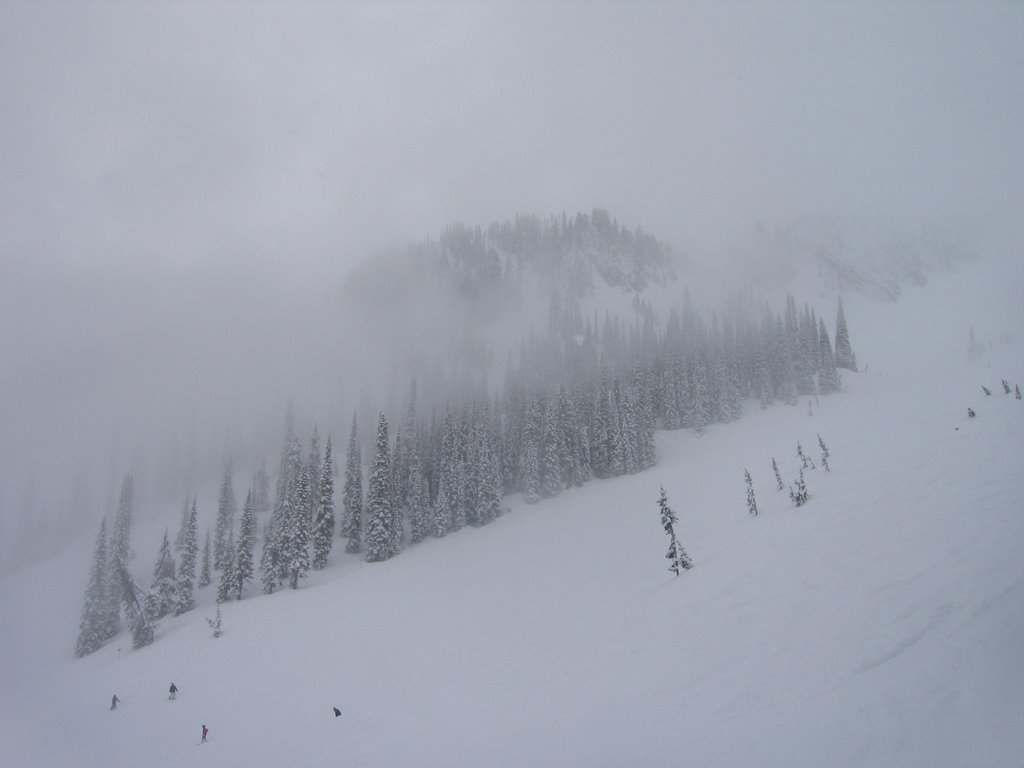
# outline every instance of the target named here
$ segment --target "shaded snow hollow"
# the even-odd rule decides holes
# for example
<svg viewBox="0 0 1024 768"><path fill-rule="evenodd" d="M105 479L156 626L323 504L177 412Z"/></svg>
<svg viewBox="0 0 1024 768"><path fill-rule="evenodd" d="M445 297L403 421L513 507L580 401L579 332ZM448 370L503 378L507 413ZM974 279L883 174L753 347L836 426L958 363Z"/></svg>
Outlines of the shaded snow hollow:
<svg viewBox="0 0 1024 768"><path fill-rule="evenodd" d="M224 637L214 640L203 616L213 616L214 586L201 591L196 611L162 623L153 646L132 653L126 634L83 661L71 657L91 549L9 576L1 584L0 763L21 768L63 766L350 766L476 768L483 766L1012 766L1024 761L1024 484L1020 473L1024 431L1024 403L1001 393L1000 377L1024 384L1019 315L1001 318L995 302L962 298L1000 291L977 270L958 277L910 291L894 306L846 305L853 342L866 374L845 374L846 392L812 403L758 410L752 402L740 422L714 426L700 439L686 432L658 433L658 466L637 475L589 484L532 507L512 498L511 512L492 525L415 547L388 563L369 565L335 550L330 568L310 576L301 589L224 605ZM796 441L818 461L817 433L830 445L832 469L805 472L811 501L799 510L775 487L769 461L775 456L787 483L797 476ZM676 578L668 572L656 501L662 483L680 520L679 534L696 567ZM982 359L966 359L968 323L993 343ZM743 469L750 468L761 515L747 516ZM210 727L210 743L198 746L203 723ZM181 691L172 703L166 693L172 679ZM123 704L108 712L115 691Z"/></svg>

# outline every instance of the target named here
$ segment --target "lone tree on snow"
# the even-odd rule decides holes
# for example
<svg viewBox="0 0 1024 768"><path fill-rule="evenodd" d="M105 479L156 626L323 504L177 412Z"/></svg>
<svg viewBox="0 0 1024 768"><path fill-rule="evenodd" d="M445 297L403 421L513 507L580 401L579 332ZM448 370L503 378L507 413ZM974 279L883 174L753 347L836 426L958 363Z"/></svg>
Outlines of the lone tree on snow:
<svg viewBox="0 0 1024 768"><path fill-rule="evenodd" d="M777 482L777 490L781 492L784 488L784 484L775 459L772 457L772 467L775 478Z"/></svg>
<svg viewBox="0 0 1024 768"><path fill-rule="evenodd" d="M795 486L790 488L790 498L798 508L807 502L808 496L803 474L803 470L801 467Z"/></svg>
<svg viewBox="0 0 1024 768"><path fill-rule="evenodd" d="M678 575L681 569L686 570L692 568L692 562L683 548L678 542L675 532L675 526L677 518L673 510L668 505L666 491L661 487L658 503L661 513L662 526L670 538L670 546L665 558L670 559L670 569L674 574Z"/></svg>
<svg viewBox="0 0 1024 768"><path fill-rule="evenodd" d="M745 478L747 490L747 501L748 511L751 516L756 516L758 513L755 497L752 485L752 479L749 470L745 470Z"/></svg>
<svg viewBox="0 0 1024 768"><path fill-rule="evenodd" d="M821 462L826 471L830 471L830 468L828 464L828 459L830 455L828 448L819 434L817 436L819 445L822 451Z"/></svg>
<svg viewBox="0 0 1024 768"><path fill-rule="evenodd" d="M812 461L806 455L803 451L802 446L798 440L797 447L797 452L798 458L800 458L802 462L802 469L814 469L816 468Z"/></svg>

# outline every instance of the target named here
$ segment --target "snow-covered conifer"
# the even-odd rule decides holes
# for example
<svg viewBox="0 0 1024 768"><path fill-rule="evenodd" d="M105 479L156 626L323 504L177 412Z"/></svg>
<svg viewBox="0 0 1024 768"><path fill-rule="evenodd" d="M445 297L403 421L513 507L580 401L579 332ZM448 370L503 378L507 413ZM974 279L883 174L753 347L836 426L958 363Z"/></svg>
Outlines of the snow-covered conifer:
<svg viewBox="0 0 1024 768"><path fill-rule="evenodd" d="M194 496L188 516L180 536L181 550L177 573L176 615L180 615L194 608L194 594L196 574L196 562L198 553L197 532L197 515L196 500Z"/></svg>
<svg viewBox="0 0 1024 768"><path fill-rule="evenodd" d="M802 463L802 469L814 469L816 468L812 460L805 454L799 441L797 442L797 455Z"/></svg>
<svg viewBox="0 0 1024 768"><path fill-rule="evenodd" d="M798 508L807 502L808 496L803 474L802 467L799 471L799 475L794 487L790 487L790 498Z"/></svg>
<svg viewBox="0 0 1024 768"><path fill-rule="evenodd" d="M828 459L830 455L828 448L819 434L818 436L817 434L819 446L822 452L821 457L821 461L826 471L831 471L828 463Z"/></svg>
<svg viewBox="0 0 1024 768"><path fill-rule="evenodd" d="M177 592L176 567L166 529L153 573L153 580L146 598L145 607L150 620L157 620L174 612L177 605Z"/></svg>
<svg viewBox="0 0 1024 768"><path fill-rule="evenodd" d="M313 546L313 554L312 565L314 569L321 569L325 566L333 544L333 538L335 526L334 489L334 471L331 439L328 436L318 488L318 505L312 534Z"/></svg>
<svg viewBox="0 0 1024 768"><path fill-rule="evenodd" d="M153 643L155 629L155 623L150 620L145 609L143 596L130 573L129 569L122 563L117 563L118 576L122 583L121 593L124 598L124 605L133 641L133 648L137 649Z"/></svg>
<svg viewBox="0 0 1024 768"><path fill-rule="evenodd" d="M234 521L237 511L237 504L233 486L233 474L232 463L229 459L226 465L220 489L214 537L213 556L213 568L220 571L230 562L226 552L226 546L229 533L234 529ZM205 583L200 582L200 587L204 586L210 582L209 578L205 578Z"/></svg>
<svg viewBox="0 0 1024 768"><path fill-rule="evenodd" d="M691 569L692 562L683 547L678 541L675 530L675 526L678 521L674 511L669 507L665 490L661 486L658 504L660 509L662 526L670 538L670 545L666 557L670 562L670 570L677 576L681 570Z"/></svg>
<svg viewBox="0 0 1024 768"><path fill-rule="evenodd" d="M198 588L203 588L210 584L212 580L211 567L211 537L209 528L207 526L205 541L202 554L200 573L198 584Z"/></svg>
<svg viewBox="0 0 1024 768"><path fill-rule="evenodd" d="M221 570L218 585L216 599L218 603L225 602L231 600L237 592L238 585L235 570L235 543L233 530L229 530L224 552L224 566Z"/></svg>
<svg viewBox="0 0 1024 768"><path fill-rule="evenodd" d="M245 584L252 579L254 572L253 559L257 524L256 507L254 490L250 489L247 495L241 518L239 539L237 543L235 564L233 572L236 592L235 599L241 600Z"/></svg>
<svg viewBox="0 0 1024 768"><path fill-rule="evenodd" d="M748 511L751 516L756 516L758 513L755 497L752 485L752 479L749 470L745 470L745 479L747 492L747 501Z"/></svg>
<svg viewBox="0 0 1024 768"><path fill-rule="evenodd" d="M777 484L777 490L781 492L784 488L784 484L775 459L772 457L772 468Z"/></svg>
<svg viewBox="0 0 1024 768"><path fill-rule="evenodd" d="M349 554L359 553L362 548L363 517L362 512L363 490L361 450L359 445L356 418L354 413L352 423L345 470L345 480L343 490L343 516L340 534L347 539L346 550Z"/></svg>
<svg viewBox="0 0 1024 768"><path fill-rule="evenodd" d="M849 335L845 318L841 298L838 303L836 324L835 347L835 363L838 368L844 368L856 372L857 370L856 359L850 343Z"/></svg>
<svg viewBox="0 0 1024 768"><path fill-rule="evenodd" d="M819 321L820 326L818 334L820 349L821 365L818 380L820 392L826 394L840 390L840 379L826 328L823 321Z"/></svg>
<svg viewBox="0 0 1024 768"><path fill-rule="evenodd" d="M379 562L390 558L395 554L393 532L394 518L392 506L390 453L388 437L388 421L382 412L379 416L375 451L368 485L366 525L366 562Z"/></svg>
<svg viewBox="0 0 1024 768"><path fill-rule="evenodd" d="M80 619L80 629L76 644L75 655L81 657L97 650L108 637L109 603L107 592L108 583L107 572L108 565L105 520L102 520L96 541L89 579Z"/></svg>
<svg viewBox="0 0 1024 768"><path fill-rule="evenodd" d="M120 566L127 568L131 558L130 541L130 533L133 515L133 476L129 474L123 479L110 544L110 565L108 571L108 590L116 605L122 605L134 595L125 595L122 591L125 583L120 574Z"/></svg>

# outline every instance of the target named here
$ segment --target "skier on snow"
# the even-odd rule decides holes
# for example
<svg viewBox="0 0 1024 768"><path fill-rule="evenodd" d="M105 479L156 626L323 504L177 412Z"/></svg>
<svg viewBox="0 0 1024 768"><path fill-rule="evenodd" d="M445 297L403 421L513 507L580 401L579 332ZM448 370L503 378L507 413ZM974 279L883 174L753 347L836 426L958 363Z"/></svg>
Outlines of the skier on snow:
<svg viewBox="0 0 1024 768"><path fill-rule="evenodd" d="M172 682L169 689L169 699L174 701L178 689L177 689L176 685Z"/></svg>
<svg viewBox="0 0 1024 768"><path fill-rule="evenodd" d="M112 699L110 710L116 710L118 704L120 700L118 698L115 693Z"/></svg>
<svg viewBox="0 0 1024 768"><path fill-rule="evenodd" d="M202 726L202 735L201 742L204 743L207 741L208 728L205 724L203 725Z"/></svg>

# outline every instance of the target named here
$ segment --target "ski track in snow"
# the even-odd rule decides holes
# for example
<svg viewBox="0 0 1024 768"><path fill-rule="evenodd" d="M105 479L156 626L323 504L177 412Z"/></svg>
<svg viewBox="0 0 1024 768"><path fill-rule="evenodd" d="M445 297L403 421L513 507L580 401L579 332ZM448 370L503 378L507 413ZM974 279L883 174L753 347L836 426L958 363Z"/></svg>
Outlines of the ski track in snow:
<svg viewBox="0 0 1024 768"><path fill-rule="evenodd" d="M962 296L994 283L980 270L907 292L897 305L846 304L852 339L867 374L845 374L846 391L808 406L748 407L740 422L712 426L701 439L684 432L658 433L659 465L632 477L591 483L533 507L507 499L512 512L485 529L469 530L409 550L391 562L370 566L335 549L329 569L312 574L302 589L223 605L225 636L214 641L202 617L212 615L214 587L202 590L194 612L162 622L154 645L133 653L125 633L85 660L70 658L91 548L12 574L0 583L0 611L5 618L0 659L0 763L21 768L152 766L350 766L477 768L481 766L903 766L1005 768L1024 764L1024 489L1019 458L1024 442L1024 404L1000 393L981 396L980 383L1024 382L1020 341L999 342L979 360L966 361L966 327L973 322L990 337L1024 326L1020 317L989 316ZM769 463L775 456L786 484L797 476L796 441L819 464L818 433L830 445L832 471L806 471L810 502L799 510L775 486ZM662 483L679 518L679 534L696 567L676 578L669 574L655 500ZM133 532L138 569L148 569L162 523ZM751 469L760 515L746 515L743 469ZM210 742L195 750L203 722L210 726ZM171 679L181 688L176 702L165 697ZM115 691L123 702L116 712L106 710Z"/></svg>

